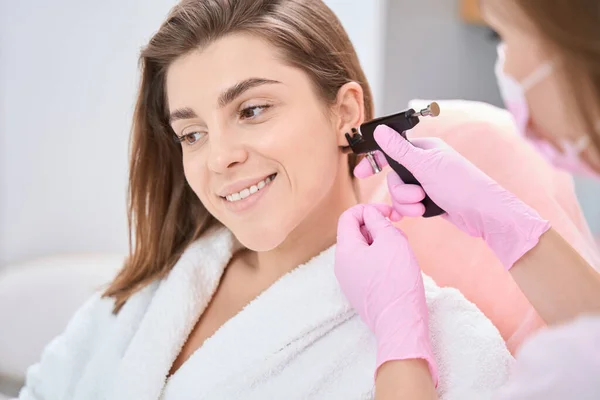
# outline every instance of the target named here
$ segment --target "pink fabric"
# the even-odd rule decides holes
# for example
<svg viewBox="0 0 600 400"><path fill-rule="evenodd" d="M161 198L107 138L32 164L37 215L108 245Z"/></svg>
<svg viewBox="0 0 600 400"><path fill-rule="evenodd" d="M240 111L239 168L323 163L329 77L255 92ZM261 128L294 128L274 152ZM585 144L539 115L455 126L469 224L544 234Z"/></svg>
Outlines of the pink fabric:
<svg viewBox="0 0 600 400"><path fill-rule="evenodd" d="M512 119L506 111L483 103L463 101L441 101L442 114L436 118L423 118L421 123L409 133L409 137L424 137L431 136L441 138L503 186L534 208L587 260L598 270L600 264L597 250L576 198L571 177L553 168L527 143L517 135ZM456 287L488 316L498 328L506 341L511 353L515 351L525 338L544 325L539 317L513 280L483 241L470 237L441 218L427 219L406 218L398 224L408 237L423 271L432 277L439 285ZM374 177L358 182L361 202L390 202L384 172Z"/></svg>
<svg viewBox="0 0 600 400"><path fill-rule="evenodd" d="M599 377L600 369L600 316L589 315L580 317L575 320L564 325L542 330L524 344L518 351L516 364L509 380L498 392L494 393L494 400L538 400L561 399L600 399L600 381Z"/></svg>

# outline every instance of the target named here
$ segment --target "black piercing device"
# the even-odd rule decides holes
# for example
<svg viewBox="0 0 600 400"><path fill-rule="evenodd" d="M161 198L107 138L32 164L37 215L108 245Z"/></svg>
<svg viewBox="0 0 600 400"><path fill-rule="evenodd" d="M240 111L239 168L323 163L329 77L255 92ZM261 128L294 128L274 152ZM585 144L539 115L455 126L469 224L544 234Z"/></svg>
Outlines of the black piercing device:
<svg viewBox="0 0 600 400"><path fill-rule="evenodd" d="M417 112L413 109L409 109L398 113L374 119L362 124L358 129L352 128L352 134L348 133L345 134L347 140L351 151L356 154L365 154L376 174L381 171L372 152L380 150L386 158L389 165L400 177L404 183L422 186L409 170L382 151L374 138L374 132L376 127L383 124L398 132L403 139L408 141L406 134L407 131L415 127L420 121L419 117L430 116L435 117L439 115L440 111L439 105L433 101L427 108ZM445 213L445 211L432 201L427 194L425 198L422 202L425 207L425 212L423 216L427 218L437 216Z"/></svg>

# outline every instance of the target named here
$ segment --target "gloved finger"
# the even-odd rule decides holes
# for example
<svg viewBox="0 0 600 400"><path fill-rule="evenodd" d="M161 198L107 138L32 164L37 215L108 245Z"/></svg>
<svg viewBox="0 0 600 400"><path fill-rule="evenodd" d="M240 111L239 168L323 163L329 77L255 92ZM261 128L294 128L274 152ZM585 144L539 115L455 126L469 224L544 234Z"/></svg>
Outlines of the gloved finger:
<svg viewBox="0 0 600 400"><path fill-rule="evenodd" d="M421 202L413 203L403 203L393 202L394 210L397 214L403 217L414 217L414 218L423 216L425 212L425 207Z"/></svg>
<svg viewBox="0 0 600 400"><path fill-rule="evenodd" d="M415 171L414 171L425 158L425 150L422 149L413 145L405 139L397 132L385 125L380 125L375 129L374 138L382 150L389 156L405 167L415 175Z"/></svg>
<svg viewBox="0 0 600 400"><path fill-rule="evenodd" d="M373 207L366 207L363 212L364 218L364 224L374 243L378 238L388 236L386 235L394 234L398 231L387 218L377 209Z"/></svg>
<svg viewBox="0 0 600 400"><path fill-rule="evenodd" d="M370 234L365 225L361 225L360 230L367 244L370 245L372 244L373 240Z"/></svg>
<svg viewBox="0 0 600 400"><path fill-rule="evenodd" d="M405 184L399 176L392 170L387 176L388 189L393 200L400 203L417 203L422 201L426 195L421 186L410 184Z"/></svg>
<svg viewBox="0 0 600 400"><path fill-rule="evenodd" d="M393 212L393 208L392 206L388 204L377 203L373 203L371 204L365 204L364 206L365 208L369 207L373 207L379 211L385 218L389 218L392 212ZM364 218L364 214L363 212L363 216Z"/></svg>
<svg viewBox="0 0 600 400"><path fill-rule="evenodd" d="M344 245L354 246L369 245L361 229L364 225L363 210L363 205L359 205L350 208L342 213L338 221L337 236L337 243L339 247L346 246Z"/></svg>
<svg viewBox="0 0 600 400"><path fill-rule="evenodd" d="M403 216L400 214L395 210L394 209L390 215L389 219L393 222L398 222L402 220Z"/></svg>
<svg viewBox="0 0 600 400"><path fill-rule="evenodd" d="M355 177L362 179L366 178L373 175L374 173L373 169L367 158L363 158L355 168L353 172ZM375 159L381 169L388 165L388 163L384 155L380 151L376 151L374 154Z"/></svg>
<svg viewBox="0 0 600 400"><path fill-rule="evenodd" d="M385 204L378 204L368 205L360 204L352 207L345 211L340 217L338 221L337 238L338 245L347 245L354 246L369 245L371 241L371 235L365 235L365 231L360 228L365 225L364 214L364 210L368 207L373 209L385 218L390 216L393 210L392 206Z"/></svg>

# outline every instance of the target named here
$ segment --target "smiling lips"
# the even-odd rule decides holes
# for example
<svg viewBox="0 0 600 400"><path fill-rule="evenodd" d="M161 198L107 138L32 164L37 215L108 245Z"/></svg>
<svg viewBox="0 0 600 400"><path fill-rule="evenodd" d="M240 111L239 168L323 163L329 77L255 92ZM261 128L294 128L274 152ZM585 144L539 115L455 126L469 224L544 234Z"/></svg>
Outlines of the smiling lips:
<svg viewBox="0 0 600 400"><path fill-rule="evenodd" d="M250 186L243 189L238 192L232 193L221 197L225 198L229 202L236 202L245 199L261 190L271 183L275 178L277 174L272 174L266 178Z"/></svg>

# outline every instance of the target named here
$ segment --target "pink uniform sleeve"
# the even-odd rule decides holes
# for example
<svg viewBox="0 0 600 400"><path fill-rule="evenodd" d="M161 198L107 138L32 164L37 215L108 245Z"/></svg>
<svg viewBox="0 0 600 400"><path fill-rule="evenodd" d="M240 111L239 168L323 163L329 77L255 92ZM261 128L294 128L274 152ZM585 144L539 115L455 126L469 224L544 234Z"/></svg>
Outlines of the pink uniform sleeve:
<svg viewBox="0 0 600 400"><path fill-rule="evenodd" d="M494 400L531 400L572 399L585 400L600 399L600 315L581 317L572 322L562 326L542 330L524 343L517 354L515 365L508 383L495 395Z"/></svg>

